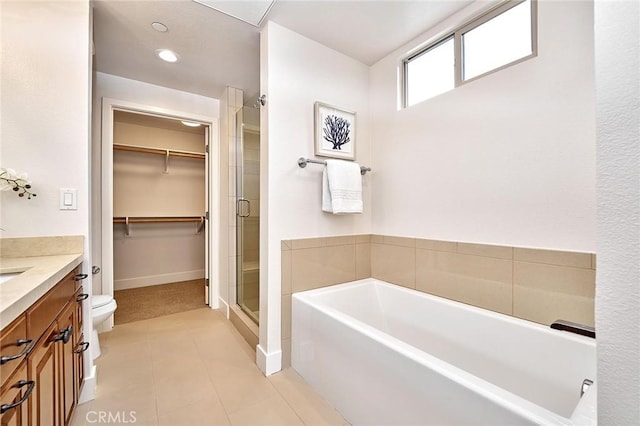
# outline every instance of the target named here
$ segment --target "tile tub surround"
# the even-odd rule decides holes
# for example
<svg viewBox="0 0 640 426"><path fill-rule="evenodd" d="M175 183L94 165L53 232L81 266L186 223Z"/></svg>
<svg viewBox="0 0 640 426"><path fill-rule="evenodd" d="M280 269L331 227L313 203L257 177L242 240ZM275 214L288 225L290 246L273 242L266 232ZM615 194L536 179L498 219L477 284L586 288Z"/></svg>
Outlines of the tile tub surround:
<svg viewBox="0 0 640 426"><path fill-rule="evenodd" d="M283 368L290 366L291 329L291 294L293 293L371 277L371 235L350 235L344 236L290 240L282 241L281 246L282 251L281 288L282 299L281 304L281 312L282 364Z"/></svg>
<svg viewBox="0 0 640 426"><path fill-rule="evenodd" d="M537 249L378 235L353 235L282 241L282 302L282 337L283 369L290 365L291 329L291 294L298 292L370 277L523 319L547 325L558 319L562 319L594 326L595 254L586 253Z"/></svg>

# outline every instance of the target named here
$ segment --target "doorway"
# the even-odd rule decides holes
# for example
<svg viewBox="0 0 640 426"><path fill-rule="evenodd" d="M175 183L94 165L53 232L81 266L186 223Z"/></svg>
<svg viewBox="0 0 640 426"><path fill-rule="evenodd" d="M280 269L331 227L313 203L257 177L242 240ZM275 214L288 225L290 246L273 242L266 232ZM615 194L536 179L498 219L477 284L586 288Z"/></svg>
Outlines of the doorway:
<svg viewBox="0 0 640 426"><path fill-rule="evenodd" d="M146 311L135 319L143 319L205 306L218 308L219 261L218 257L219 211L219 163L217 119L113 100L104 98L103 102L102 173L102 293L114 296L120 305L118 310L125 306L117 299L123 295L137 297L137 302L131 303L133 311ZM127 140L123 140L119 128L127 128Z"/></svg>
<svg viewBox="0 0 640 426"><path fill-rule="evenodd" d="M205 252L205 215L208 195L205 190L207 173L205 161L207 127L199 123L154 116L125 111L114 111L113 149L114 297L118 305L114 320L117 325L200 308L206 305Z"/></svg>

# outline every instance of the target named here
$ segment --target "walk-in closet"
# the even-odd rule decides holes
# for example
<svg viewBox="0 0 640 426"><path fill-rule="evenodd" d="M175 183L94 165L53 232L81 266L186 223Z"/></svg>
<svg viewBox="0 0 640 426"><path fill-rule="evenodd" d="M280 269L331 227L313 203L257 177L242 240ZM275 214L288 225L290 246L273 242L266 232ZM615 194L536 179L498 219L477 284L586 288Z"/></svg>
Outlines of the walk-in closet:
<svg viewBox="0 0 640 426"><path fill-rule="evenodd" d="M113 130L113 245L114 297L118 305L115 315L115 325L200 308L206 305L207 283L205 278L207 247L205 224L207 197L206 141L208 128L197 123L123 111L114 111Z"/></svg>

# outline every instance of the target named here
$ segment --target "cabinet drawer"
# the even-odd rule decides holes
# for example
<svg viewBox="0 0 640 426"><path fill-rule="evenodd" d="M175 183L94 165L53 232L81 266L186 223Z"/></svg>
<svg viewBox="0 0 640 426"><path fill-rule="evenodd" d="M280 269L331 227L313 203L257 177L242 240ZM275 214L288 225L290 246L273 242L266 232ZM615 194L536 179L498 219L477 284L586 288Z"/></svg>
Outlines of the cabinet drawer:
<svg viewBox="0 0 640 426"><path fill-rule="evenodd" d="M74 294L76 282L74 278L80 268L76 268L70 273L46 294L27 310L27 339L37 340L55 319L70 300Z"/></svg>
<svg viewBox="0 0 640 426"><path fill-rule="evenodd" d="M27 341L26 319L25 315L21 315L9 325L3 329L0 335L0 384L4 384L5 380L12 374L26 356L27 352L33 347L33 341Z"/></svg>

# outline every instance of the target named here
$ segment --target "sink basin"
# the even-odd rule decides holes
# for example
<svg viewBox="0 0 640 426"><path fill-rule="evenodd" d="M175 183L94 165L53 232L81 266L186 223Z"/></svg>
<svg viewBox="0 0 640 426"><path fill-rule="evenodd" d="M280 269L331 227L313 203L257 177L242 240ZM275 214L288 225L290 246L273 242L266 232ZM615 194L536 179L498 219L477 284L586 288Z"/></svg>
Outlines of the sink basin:
<svg viewBox="0 0 640 426"><path fill-rule="evenodd" d="M1 284L19 275L25 271L18 271L20 272L15 272L1 273L0 276L0 284Z"/></svg>

